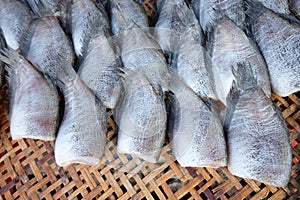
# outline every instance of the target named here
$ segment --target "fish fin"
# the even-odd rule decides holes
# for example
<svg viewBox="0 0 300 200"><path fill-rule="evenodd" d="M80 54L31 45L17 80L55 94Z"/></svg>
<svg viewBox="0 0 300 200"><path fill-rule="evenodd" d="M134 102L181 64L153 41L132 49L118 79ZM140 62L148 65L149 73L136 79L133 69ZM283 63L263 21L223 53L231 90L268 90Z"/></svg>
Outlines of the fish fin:
<svg viewBox="0 0 300 200"><path fill-rule="evenodd" d="M245 91L253 88L257 86L257 81L253 74L252 68L249 62L248 64L242 63L237 63L237 65L232 66L232 72L236 80L237 85L239 88L240 89Z"/></svg>
<svg viewBox="0 0 300 200"><path fill-rule="evenodd" d="M239 99L240 93L240 91L237 85L236 81L233 81L231 89L228 95L226 100L227 102L227 107L225 113L225 115L221 121L224 127L224 130L228 130L231 120L233 116L234 111Z"/></svg>
<svg viewBox="0 0 300 200"><path fill-rule="evenodd" d="M29 5L33 13L39 17L42 18L42 17L53 16L59 17L60 15L60 11L58 10L52 11L50 7L49 6L48 2L45 0L27 0L27 2ZM64 6L64 1L60 1L58 5L56 6L60 7Z"/></svg>
<svg viewBox="0 0 300 200"><path fill-rule="evenodd" d="M0 51L0 60L1 60L12 68L12 69L17 67L24 61L28 62L24 57L11 48L9 47L7 47Z"/></svg>

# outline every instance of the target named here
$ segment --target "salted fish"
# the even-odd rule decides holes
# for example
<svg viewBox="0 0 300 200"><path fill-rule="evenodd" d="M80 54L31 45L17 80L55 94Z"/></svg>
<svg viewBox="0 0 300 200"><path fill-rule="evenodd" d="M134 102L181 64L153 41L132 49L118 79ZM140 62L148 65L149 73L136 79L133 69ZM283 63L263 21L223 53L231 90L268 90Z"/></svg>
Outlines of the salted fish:
<svg viewBox="0 0 300 200"><path fill-rule="evenodd" d="M250 8L247 12L250 16L252 20L251 25L252 33L266 61L268 68L273 92L281 96L287 96L300 90L300 41L300 25L283 18L277 14L257 4L251 4Z"/></svg>
<svg viewBox="0 0 300 200"><path fill-rule="evenodd" d="M54 149L56 163L60 166L66 166L73 163L80 163L90 165L94 165L99 164L104 153L106 141L107 123L107 117L105 108L101 102L95 96L92 91L88 88L71 67L67 67L68 71L59 75L60 87L64 95L65 107L64 116L58 131L57 140L56 138ZM61 57L59 61L66 65L69 63Z"/></svg>
<svg viewBox="0 0 300 200"><path fill-rule="evenodd" d="M13 49L16 50L20 47L27 31L29 27L29 25L33 17L29 7L28 8L27 4L20 0L13 0L15 1L7 0L0 0L0 29L2 29L7 45Z"/></svg>
<svg viewBox="0 0 300 200"><path fill-rule="evenodd" d="M58 80L58 76L62 73L70 69L65 69L70 66L72 67L74 62L74 54L72 46L70 41L60 26L58 20L54 17L46 17L39 19L35 20L30 27L30 30L22 48L22 52L26 58L30 61L36 66L46 75L50 77L54 82ZM67 65L63 65L59 61L62 56L66 59Z"/></svg>
<svg viewBox="0 0 300 200"><path fill-rule="evenodd" d="M292 0L291 3L291 10L297 14L298 18L300 17L300 1L298 0Z"/></svg>
<svg viewBox="0 0 300 200"><path fill-rule="evenodd" d="M248 62L250 63L255 77L257 78L258 84L269 98L271 95L271 91L270 80L266 64L261 54L252 40L248 38L244 32L230 20L225 17L217 23L212 34L210 38L208 50L210 52L212 61L212 70L216 86L215 85L218 98L226 105L226 98L230 91L234 77L232 73L231 66L239 63Z"/></svg>
<svg viewBox="0 0 300 200"><path fill-rule="evenodd" d="M289 5L290 6L289 0L275 0L271 1L261 0L257 0L261 3L266 7L271 10L277 13L278 13L289 15L290 13Z"/></svg>
<svg viewBox="0 0 300 200"><path fill-rule="evenodd" d="M108 108L114 109L119 99L120 92L121 86L120 78L118 74L118 69L122 67L121 61L117 56L110 40L110 39L103 35L94 38L90 41L87 52L82 61L79 68L78 74L83 81L94 93L103 103Z"/></svg>
<svg viewBox="0 0 300 200"><path fill-rule="evenodd" d="M242 64L237 64L240 66L232 68L237 81L234 85L228 100L229 106L225 122L224 129L227 137L228 157L228 168L231 173L239 177L253 179L268 184L276 186L285 186L288 184L291 172L292 159L292 155L287 126L280 111L271 101L257 84L256 80L253 75L250 67Z"/></svg>
<svg viewBox="0 0 300 200"><path fill-rule="evenodd" d="M246 16L243 10L244 8L244 1L242 0L230 0L232 1L226 0L193 0L192 3L194 10L196 15L199 20L200 24L203 29L205 33L209 33L217 21L224 16L226 16L233 21L238 26L242 29L246 29L245 24Z"/></svg>
<svg viewBox="0 0 300 200"><path fill-rule="evenodd" d="M215 168L217 167L226 166L227 162L226 144L223 131L223 127L216 113L211 106L208 105L189 88L175 76L172 76L172 80L170 84L170 89L174 94L170 93L169 97L170 105L168 134L171 142L173 154L181 166L186 167L211 167Z"/></svg>
<svg viewBox="0 0 300 200"><path fill-rule="evenodd" d="M106 13L103 5L99 3L99 8L90 0L73 0L71 6L71 16L69 22L68 21L69 26L69 30L71 33L75 52L78 57L82 57L84 53L88 46L90 39L100 35L104 35L109 36L110 34L110 27Z"/></svg>
<svg viewBox="0 0 300 200"><path fill-rule="evenodd" d="M0 60L6 63L6 70L8 73L7 77L9 86L10 95L10 111L9 115L10 123L10 132L13 140L22 138L41 139L39 140L51 141L55 140L58 126L59 114L59 107L58 94L55 88L49 80L47 80L37 68L27 61L27 60L12 49L6 49L0 53Z"/></svg>
<svg viewBox="0 0 300 200"><path fill-rule="evenodd" d="M110 18L111 22L112 32L115 35L119 34L127 30L129 30L135 27L137 27L143 29L147 29L149 25L148 22L148 18L143 7L140 4L133 0L110 0L109 4L110 8Z"/></svg>
<svg viewBox="0 0 300 200"><path fill-rule="evenodd" d="M0 60L0 90L1 88L4 83L4 67L5 67L4 63ZM4 39L2 31L0 29L0 50L1 50L6 46L5 39Z"/></svg>
<svg viewBox="0 0 300 200"><path fill-rule="evenodd" d="M148 25L145 12L143 10L135 8L131 9L127 6L132 4L131 1L134 2L134 1L115 0L111 2L112 29L114 34L118 34L118 41L117 45L119 49L124 68L128 70L137 69L148 78L151 83L157 90L162 87L164 91L168 90L168 86L169 78L168 67L165 58L163 54L160 50L159 46L155 40L149 33L146 29L147 29ZM125 8L119 6L124 4ZM139 16L144 16L144 18L139 18Z"/></svg>
<svg viewBox="0 0 300 200"><path fill-rule="evenodd" d="M167 118L164 100L163 99L162 90L159 92L154 88L148 78L137 70L132 70L130 71L126 71L122 79L125 92L123 93L121 101L116 107L115 116L116 122L118 126L118 138L117 147L119 152L136 155L146 161L154 163L158 160L165 137L166 122Z"/></svg>

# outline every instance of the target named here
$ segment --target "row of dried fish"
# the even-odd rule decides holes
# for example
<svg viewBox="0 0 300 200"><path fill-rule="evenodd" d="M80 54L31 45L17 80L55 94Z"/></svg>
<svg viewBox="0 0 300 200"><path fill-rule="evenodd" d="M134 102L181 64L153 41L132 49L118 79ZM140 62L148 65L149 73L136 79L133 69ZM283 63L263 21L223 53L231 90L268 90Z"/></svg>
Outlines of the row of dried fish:
<svg viewBox="0 0 300 200"><path fill-rule="evenodd" d="M1 16L11 15L0 19L0 25L8 47L0 54L0 59L8 64L6 68L11 95L10 124L13 139L24 137L37 139L54 140L58 129L55 145L55 157L58 164L63 166L75 162L93 165L99 163L104 151L107 127L105 107L113 108L118 130L117 146L120 152L134 154L150 162L157 162L167 132L170 138L174 155L182 166L212 167L227 166L233 174L246 178L250 178L278 186L286 185L289 179L291 168L291 149L288 138L288 131L282 115L269 99L272 90L276 93L284 95L299 91L299 41L299 25L296 20L281 16L253 1L237 1L229 3L225 1L219 5L217 1L193 1L191 6L183 0L166 0L158 1L158 10L154 29L149 29L148 19L143 10L135 1L121 0L109 0L109 18L103 5L96 7L94 3L88 0L59 1L41 0L14 1L0 0ZM221 113L220 119L210 102L209 98L222 101L228 108ZM64 111L61 122L59 122L59 95L53 84L59 87L64 99ZM10 48L21 50L22 56ZM247 7L245 11L240 8L241 3ZM79 58L75 66L75 55ZM167 105L163 98L167 95ZM16 23L12 23L10 19L15 19ZM217 12L213 16L210 11ZM60 21L54 15L60 16Z"/></svg>

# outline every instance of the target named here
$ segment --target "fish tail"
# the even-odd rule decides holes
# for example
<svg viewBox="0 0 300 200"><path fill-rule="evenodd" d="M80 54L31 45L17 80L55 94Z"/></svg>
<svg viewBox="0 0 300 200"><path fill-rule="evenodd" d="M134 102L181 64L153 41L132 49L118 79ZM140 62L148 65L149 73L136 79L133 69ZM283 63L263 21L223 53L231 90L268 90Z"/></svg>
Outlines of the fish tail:
<svg viewBox="0 0 300 200"><path fill-rule="evenodd" d="M233 114L235 110L236 105L239 99L240 94L240 90L238 88L236 81L233 81L231 89L228 95L227 96L226 101L227 107L225 112L225 116L223 117L222 117L221 121L224 127L225 132L228 128L230 124L230 122L233 116Z"/></svg>
<svg viewBox="0 0 300 200"><path fill-rule="evenodd" d="M7 66L8 64L10 69L18 67L21 63L25 61L28 62L24 57L14 50L12 48L8 47L0 51L0 60L7 64Z"/></svg>

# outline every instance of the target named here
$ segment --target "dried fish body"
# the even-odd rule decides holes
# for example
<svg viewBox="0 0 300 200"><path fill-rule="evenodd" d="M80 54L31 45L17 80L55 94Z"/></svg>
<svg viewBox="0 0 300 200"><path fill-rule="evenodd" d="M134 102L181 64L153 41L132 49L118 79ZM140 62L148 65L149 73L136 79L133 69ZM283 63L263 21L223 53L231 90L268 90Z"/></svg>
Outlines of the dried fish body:
<svg viewBox="0 0 300 200"><path fill-rule="evenodd" d="M21 44L27 30L32 19L32 14L30 10L27 5L20 0L13 0L15 1L7 0L0 0L0 8L1 6L0 13L0 29L2 29L7 45L15 50L19 49Z"/></svg>
<svg viewBox="0 0 300 200"><path fill-rule="evenodd" d="M276 186L286 186L289 181L291 171L292 157L291 147L289 141L288 130L284 120L278 108L275 108L270 99L265 95L263 91L256 83L249 66L240 66L234 70L238 85L234 86L229 100L230 104L224 130L227 135L228 159L228 168L231 173L242 178L248 178Z"/></svg>
<svg viewBox="0 0 300 200"><path fill-rule="evenodd" d="M46 141L52 141L55 139L58 126L59 112L59 104L57 91L53 85L32 65L24 58L12 49L8 49L0 53L0 60L3 60L7 64L6 68L8 72L8 81L11 95L10 102L10 130L12 139L28 138L45 140Z"/></svg>
<svg viewBox="0 0 300 200"><path fill-rule="evenodd" d="M162 49L169 58L171 66L175 67L180 78L199 95L207 97L216 98L213 86L214 86L211 73L210 75L207 69L208 62L206 57L204 48L201 45L203 38L202 32L194 13L192 9L188 7L184 0L177 0L175 1L165 0L160 3L162 7L160 13L158 20L155 26L155 31L154 35Z"/></svg>
<svg viewBox="0 0 300 200"><path fill-rule="evenodd" d="M227 0L197 0L192 2L195 14L199 20L200 24L203 29L205 33L209 33L212 28L218 20L224 16L226 16L230 19L238 26L242 29L245 29L245 22L246 16L243 10L244 5L244 1L240 0L235 0L231 1Z"/></svg>
<svg viewBox="0 0 300 200"><path fill-rule="evenodd" d="M121 56L124 68L130 70L135 69L146 76L156 89L158 89L158 87L162 87L164 91L167 91L169 86L168 87L170 75L168 69L164 56L160 50L159 46L149 35L139 28L136 28L129 31L122 33L120 37L121 39L120 44L121 52Z"/></svg>
<svg viewBox="0 0 300 200"><path fill-rule="evenodd" d="M112 0L108 3L110 3L110 7L111 23L112 31L114 35L120 34L120 33L131 29L135 27L136 28L147 29L149 25L148 24L148 18L143 7L138 3L133 0Z"/></svg>
<svg viewBox="0 0 300 200"><path fill-rule="evenodd" d="M169 134L171 139L172 149L175 157L181 166L188 167L186 166L195 167L217 167L226 166L227 160L226 145L222 125L215 112L212 108L207 105L189 88L174 77L170 85L170 89L174 94L170 96L171 103L170 107L171 107L169 115Z"/></svg>
<svg viewBox="0 0 300 200"><path fill-rule="evenodd" d="M227 18L223 18L225 19L220 20L214 29L212 36L211 35L212 40L209 49L211 53L212 61L212 70L214 75L214 79L216 84L216 89L217 95L222 102L226 105L226 98L230 91L234 77L232 73L231 66L235 65L239 63L249 62L250 63L255 76L257 78L258 84L269 98L271 95L270 80L266 64L262 56L259 51L256 47L254 43L247 37L245 33L230 20Z"/></svg>
<svg viewBox="0 0 300 200"><path fill-rule="evenodd" d="M97 100L89 88L84 84L80 78L76 75L73 80L64 82L63 89L65 104L65 108L64 117L60 126L54 148L56 163L60 166L66 166L72 163L81 163L89 165L95 165L100 163L100 160L103 155L106 142L107 123L106 112L104 107L101 102ZM74 77L72 74L71 77Z"/></svg>
<svg viewBox="0 0 300 200"><path fill-rule="evenodd" d="M95 94L103 103L108 108L114 109L119 98L121 86L120 84L118 72L117 70L121 67L121 61L116 55L111 43L110 43L109 39L104 36L101 36L94 38L90 41L87 53L84 57L79 69L78 73L80 77L83 81Z"/></svg>
<svg viewBox="0 0 300 200"><path fill-rule="evenodd" d="M165 137L166 121L167 119L164 101L161 92L159 93L154 89L147 77L135 70L132 70L124 73L123 84L125 91L120 102L117 106L115 115L117 124L119 129L118 134L118 139L117 148L122 153L134 154L145 160L153 163L157 162Z"/></svg>
<svg viewBox="0 0 300 200"><path fill-rule="evenodd" d="M54 17L47 17L38 19L31 25L27 40L24 45L22 51L27 58L45 74L49 76L53 81L57 81L60 74L70 69L66 67L73 66L74 58L74 54L73 49L69 40L60 26L56 18ZM62 64L59 61L62 55L66 61L67 65Z"/></svg>
<svg viewBox="0 0 300 200"><path fill-rule="evenodd" d="M0 90L4 82L4 64L0 59ZM3 50L6 45L5 43L5 39L4 39L2 31L0 29L0 50Z"/></svg>
<svg viewBox="0 0 300 200"><path fill-rule="evenodd" d="M100 4L99 8L90 0L73 0L72 2L71 9L70 26L69 28L72 35L73 42L76 55L79 57L83 56L84 52L87 48L89 42L91 38L101 35L109 36L110 31L110 27L106 13L104 7Z"/></svg>
<svg viewBox="0 0 300 200"><path fill-rule="evenodd" d="M266 61L268 68L273 92L281 96L287 96L300 90L300 47L300 29L299 25L286 20L281 17L277 14L272 12L272 11L257 7L257 5L253 5L251 9L248 10L250 16L252 12L252 19L253 19L252 28L252 32ZM254 9L253 6L256 6L256 12L250 11Z"/></svg>

